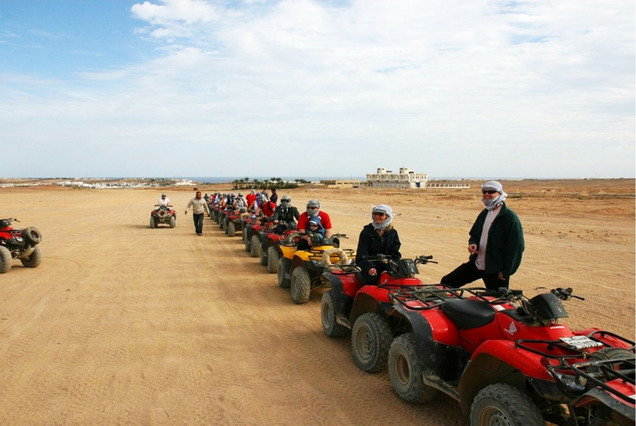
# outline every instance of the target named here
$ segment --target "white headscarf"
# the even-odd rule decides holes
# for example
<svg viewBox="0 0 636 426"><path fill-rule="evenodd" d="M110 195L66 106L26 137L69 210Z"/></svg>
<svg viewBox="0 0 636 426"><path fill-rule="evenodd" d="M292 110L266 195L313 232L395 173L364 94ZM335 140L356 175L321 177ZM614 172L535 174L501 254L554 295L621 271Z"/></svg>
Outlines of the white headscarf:
<svg viewBox="0 0 636 426"><path fill-rule="evenodd" d="M481 186L481 190L494 190L498 192L499 196L495 198L486 200L482 198L482 202L483 202L487 210L492 210L500 206L504 202L508 195L507 193L503 191L503 186L497 181L490 181Z"/></svg>
<svg viewBox="0 0 636 426"><path fill-rule="evenodd" d="M393 218L392 209L389 205L382 204L381 205L373 206L371 215L372 221L371 223L375 230L376 229L383 230L391 224ZM386 214L386 219L380 223L376 223L373 219L373 213L382 213Z"/></svg>

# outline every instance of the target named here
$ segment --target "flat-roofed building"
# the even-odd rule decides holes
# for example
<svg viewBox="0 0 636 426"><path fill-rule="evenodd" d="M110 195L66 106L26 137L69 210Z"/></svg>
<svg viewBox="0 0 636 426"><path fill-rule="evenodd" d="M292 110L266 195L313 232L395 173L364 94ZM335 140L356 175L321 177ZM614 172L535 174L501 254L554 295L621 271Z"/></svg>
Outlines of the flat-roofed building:
<svg viewBox="0 0 636 426"><path fill-rule="evenodd" d="M379 187L408 188L425 188L428 180L428 177L426 173L416 173L412 170L405 167L400 168L398 173L382 168L378 168L376 173L366 175L367 182L370 186Z"/></svg>
<svg viewBox="0 0 636 426"><path fill-rule="evenodd" d="M360 186L361 182L358 180L344 180L338 179L340 180L321 180L320 183L330 188L351 188Z"/></svg>

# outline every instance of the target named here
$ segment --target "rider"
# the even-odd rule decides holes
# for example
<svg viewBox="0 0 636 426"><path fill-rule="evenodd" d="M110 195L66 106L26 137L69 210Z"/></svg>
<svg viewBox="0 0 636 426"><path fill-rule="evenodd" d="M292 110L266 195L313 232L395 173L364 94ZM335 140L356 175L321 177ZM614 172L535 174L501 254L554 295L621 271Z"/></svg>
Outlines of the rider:
<svg viewBox="0 0 636 426"><path fill-rule="evenodd" d="M244 212L245 211L247 206L246 201L243 197L243 195L240 191L237 198L234 201L234 208L242 212Z"/></svg>
<svg viewBox="0 0 636 426"><path fill-rule="evenodd" d="M382 203L372 208L371 218L372 222L365 226L360 234L356 254L356 264L361 268L364 281L368 284L376 285L381 272L387 269L387 264L383 262L373 261L367 258L380 255L390 256L391 260L398 261L401 257L399 250L401 246L397 230L391 224L393 217L393 213L391 207Z"/></svg>
<svg viewBox="0 0 636 426"><path fill-rule="evenodd" d="M329 238L333 235L331 230L332 226L331 221L329 215L325 212L320 210L320 203L317 199L313 199L308 201L306 207L306 211L300 214L298 221L297 227L298 231L302 234L306 232L306 228L309 220L312 217L318 216L320 218L321 224L325 230L325 238Z"/></svg>
<svg viewBox="0 0 636 426"><path fill-rule="evenodd" d="M261 193L260 198L260 203L256 211L256 216L261 214L268 220L273 216L275 211L276 207L274 203L270 201L265 193Z"/></svg>
<svg viewBox="0 0 636 426"><path fill-rule="evenodd" d="M291 205L291 198L286 195L281 198L281 202L279 206L277 206L273 216L273 223L277 225L275 229L275 233L280 234L286 229L294 229L296 222L299 218L299 213L297 208ZM285 222L286 224L281 223L279 222Z"/></svg>
<svg viewBox="0 0 636 426"><path fill-rule="evenodd" d="M170 201L167 197L165 193L162 193L160 198L158 201L157 206L160 207L171 207Z"/></svg>

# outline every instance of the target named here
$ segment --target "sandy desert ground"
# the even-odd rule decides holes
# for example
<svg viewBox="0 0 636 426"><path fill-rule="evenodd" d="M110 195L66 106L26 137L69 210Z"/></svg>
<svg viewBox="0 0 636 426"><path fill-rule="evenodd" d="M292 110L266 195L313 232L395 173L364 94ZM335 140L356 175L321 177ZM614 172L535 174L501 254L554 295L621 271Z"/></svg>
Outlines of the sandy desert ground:
<svg viewBox="0 0 636 426"><path fill-rule="evenodd" d="M239 237L229 238L207 217L202 237L195 236L190 214L184 218L183 209L193 194L191 187L166 189L179 214L176 228L149 229L149 212L162 189L76 189L56 187L0 188L0 217L18 217L22 226L37 226L43 234L44 261L37 269L24 268L17 260L9 273L0 275L0 424L169 424L192 425L221 424L407 424L450 425L467 423L457 404L446 396L419 407L402 402L393 391L387 373L365 374L354 365L348 338L330 339L322 333L319 313L321 289L314 292L308 304L294 305L287 290L278 288L276 278L245 252ZM502 182L510 195L508 205L517 212L524 226L527 249L520 269L510 285L532 295L544 288L571 287L587 300L565 302L570 316L565 322L573 328L598 326L634 339L634 179L557 181L530 180ZM401 215L393 221L401 236L404 257L431 253L439 263L420 267L422 281L433 283L466 259L467 232L481 208L478 183L474 182L469 190L301 189L288 191L295 205L303 207L308 198L318 198L334 222L334 230L351 236L341 246L355 248L360 228L370 221L371 204L388 203ZM202 191L229 190L228 186L201 185Z"/></svg>

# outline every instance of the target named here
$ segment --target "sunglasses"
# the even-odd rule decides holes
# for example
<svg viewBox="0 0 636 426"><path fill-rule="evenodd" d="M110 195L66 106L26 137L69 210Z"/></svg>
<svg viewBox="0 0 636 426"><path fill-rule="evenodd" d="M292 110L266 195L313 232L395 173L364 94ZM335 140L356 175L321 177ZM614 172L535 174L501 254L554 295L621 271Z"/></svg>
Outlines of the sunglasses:
<svg viewBox="0 0 636 426"><path fill-rule="evenodd" d="M317 207L307 207L308 209L315 210L320 209Z"/></svg>
<svg viewBox="0 0 636 426"><path fill-rule="evenodd" d="M499 191L491 190L482 190L482 194L494 194L498 192Z"/></svg>

